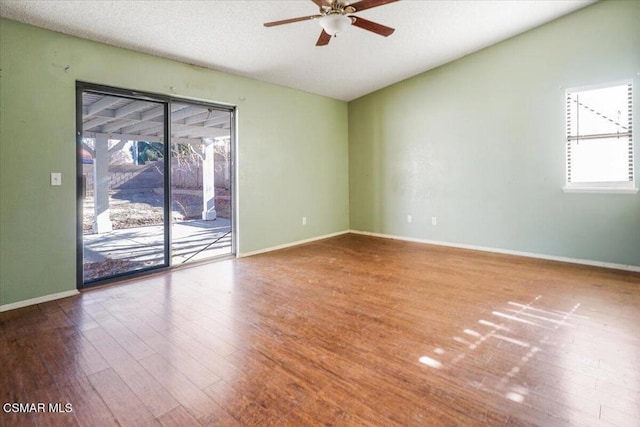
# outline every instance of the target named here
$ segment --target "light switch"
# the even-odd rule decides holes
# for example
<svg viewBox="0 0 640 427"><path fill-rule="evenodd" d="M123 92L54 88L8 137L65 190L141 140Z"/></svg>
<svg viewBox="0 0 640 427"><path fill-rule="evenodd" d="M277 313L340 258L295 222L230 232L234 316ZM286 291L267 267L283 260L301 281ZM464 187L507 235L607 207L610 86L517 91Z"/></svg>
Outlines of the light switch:
<svg viewBox="0 0 640 427"><path fill-rule="evenodd" d="M61 178L61 173L52 172L51 175L51 186L60 186L62 185Z"/></svg>

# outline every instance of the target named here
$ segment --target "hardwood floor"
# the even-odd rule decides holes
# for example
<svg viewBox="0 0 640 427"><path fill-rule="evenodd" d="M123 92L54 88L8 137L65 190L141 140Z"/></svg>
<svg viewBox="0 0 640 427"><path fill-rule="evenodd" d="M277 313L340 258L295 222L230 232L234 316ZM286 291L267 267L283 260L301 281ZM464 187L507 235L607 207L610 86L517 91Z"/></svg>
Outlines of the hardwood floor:
<svg viewBox="0 0 640 427"><path fill-rule="evenodd" d="M305 426L314 425L429 426L470 425L569 425L640 426L640 274L345 234L332 239L257 256L208 264L85 292L79 296L0 314L0 403L60 403L59 409L70 403L71 413L0 411L0 425L130 426L252 425Z"/></svg>

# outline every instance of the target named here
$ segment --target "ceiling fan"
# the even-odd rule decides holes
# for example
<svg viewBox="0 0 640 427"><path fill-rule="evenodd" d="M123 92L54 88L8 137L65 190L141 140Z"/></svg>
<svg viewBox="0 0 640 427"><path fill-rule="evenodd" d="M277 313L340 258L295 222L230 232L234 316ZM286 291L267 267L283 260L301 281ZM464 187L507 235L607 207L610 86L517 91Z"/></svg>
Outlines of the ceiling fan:
<svg viewBox="0 0 640 427"><path fill-rule="evenodd" d="M319 14L277 21L265 23L264 26L269 27L310 20L318 20L323 29L317 41L316 46L324 46L328 44L332 36L334 37L343 32L351 25L367 30L386 37L393 33L395 29L352 15L351 14L375 7L394 2L399 0L361 0L353 3L337 0L312 0L319 8Z"/></svg>

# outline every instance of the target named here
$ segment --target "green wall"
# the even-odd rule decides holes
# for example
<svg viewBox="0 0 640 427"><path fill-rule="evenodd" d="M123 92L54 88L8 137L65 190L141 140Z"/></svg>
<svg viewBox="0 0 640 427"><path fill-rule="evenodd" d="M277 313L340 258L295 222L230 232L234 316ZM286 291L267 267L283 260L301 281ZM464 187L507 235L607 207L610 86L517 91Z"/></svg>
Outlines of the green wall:
<svg viewBox="0 0 640 427"><path fill-rule="evenodd" d="M76 289L75 137L75 80L188 98L237 105L238 129L239 251L244 253L348 229L348 159L347 106L344 102L101 44L2 19L0 27L0 305ZM63 187L49 186L49 172L63 172ZM301 224L301 216L307 216L307 226Z"/></svg>
<svg viewBox="0 0 640 427"><path fill-rule="evenodd" d="M629 265L640 266L640 195L600 194L567 194L562 191L565 178L564 93L566 88L633 78L635 87L635 116L638 123L640 99L640 2L613 1L599 3L469 56L371 94L349 103L350 229L414 238ZM636 136L636 184L640 186L640 145ZM437 217L437 226L431 225L431 217Z"/></svg>

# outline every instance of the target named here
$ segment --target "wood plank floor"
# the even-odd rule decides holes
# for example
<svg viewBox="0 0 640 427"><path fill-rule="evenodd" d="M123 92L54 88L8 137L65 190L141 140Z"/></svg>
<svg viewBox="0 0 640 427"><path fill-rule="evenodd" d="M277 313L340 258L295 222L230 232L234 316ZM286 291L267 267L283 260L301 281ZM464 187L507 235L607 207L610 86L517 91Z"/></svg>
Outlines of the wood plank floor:
<svg viewBox="0 0 640 427"><path fill-rule="evenodd" d="M640 274L345 234L335 238L254 257L212 263L84 292L79 296L0 314L0 403L60 403L59 409L70 403L72 412L10 412L0 411L0 425L123 426L273 425L284 426L337 425L391 426L510 425L571 426L640 426Z"/></svg>

